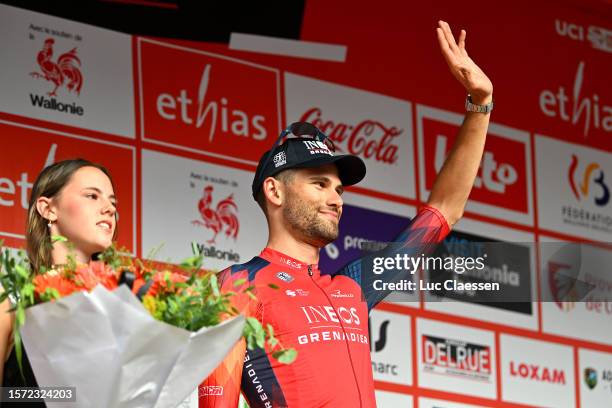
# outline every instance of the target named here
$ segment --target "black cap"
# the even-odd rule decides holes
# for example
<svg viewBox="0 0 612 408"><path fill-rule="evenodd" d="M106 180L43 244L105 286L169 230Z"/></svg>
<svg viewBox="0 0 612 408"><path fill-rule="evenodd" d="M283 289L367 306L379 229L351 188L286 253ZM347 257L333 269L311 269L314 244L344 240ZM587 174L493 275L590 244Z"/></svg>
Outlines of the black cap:
<svg viewBox="0 0 612 408"><path fill-rule="evenodd" d="M287 169L300 168L312 168L334 163L337 167L340 180L345 187L356 184L364 178L366 173L366 166L362 159L353 155L335 155L326 143L327 136L312 124L305 122L295 122L282 132L273 147L262 155L259 161L252 185L252 192L255 199L265 179ZM299 136L309 135L307 137L289 138L282 144L282 139L290 133Z"/></svg>

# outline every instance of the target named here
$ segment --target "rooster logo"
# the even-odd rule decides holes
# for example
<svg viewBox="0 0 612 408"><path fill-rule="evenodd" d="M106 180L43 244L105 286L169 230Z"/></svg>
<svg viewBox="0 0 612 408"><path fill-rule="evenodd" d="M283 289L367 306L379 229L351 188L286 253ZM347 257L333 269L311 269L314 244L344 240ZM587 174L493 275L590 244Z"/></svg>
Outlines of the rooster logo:
<svg viewBox="0 0 612 408"><path fill-rule="evenodd" d="M57 63L52 61L54 39L48 38L44 43L43 49L37 54L37 62L42 72L33 72L29 74L35 78L42 78L53 83L55 88L46 94L50 96L56 96L57 89L62 86L65 86L69 92L74 92L79 96L83 81L83 78L80 70L81 62L77 55L76 47L58 57Z"/></svg>
<svg viewBox="0 0 612 408"><path fill-rule="evenodd" d="M225 227L225 236L236 239L239 231L239 221L237 215L238 209L232 194L218 203L215 209L212 208L212 199L213 187L209 185L204 188L202 197L198 203L198 207L202 220L196 220L192 221L192 225L199 225L207 229L211 229L215 235L206 243L214 244L217 236Z"/></svg>

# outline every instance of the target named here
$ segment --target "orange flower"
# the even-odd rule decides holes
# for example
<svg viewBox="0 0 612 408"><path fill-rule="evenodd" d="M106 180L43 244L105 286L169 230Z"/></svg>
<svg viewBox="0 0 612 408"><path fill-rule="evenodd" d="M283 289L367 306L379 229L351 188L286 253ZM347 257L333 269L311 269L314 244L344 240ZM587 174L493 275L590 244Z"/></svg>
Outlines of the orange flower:
<svg viewBox="0 0 612 408"><path fill-rule="evenodd" d="M161 271L154 274L152 278L153 282L151 286L147 292L148 295L155 296L158 294L164 294L176 292L175 291L174 283L184 282L187 280L187 276L179 273L167 271ZM167 279L171 283L168 285Z"/></svg>
<svg viewBox="0 0 612 408"><path fill-rule="evenodd" d="M104 285L107 289L112 290L118 286L117 274L113 269L101 262L91 262L88 264L79 264L74 272L65 268L53 269L43 274L38 275L34 278L33 282L35 286L35 293L38 299L48 288L52 288L56 289L61 297L67 296L75 292L84 290L91 291L99 284Z"/></svg>
<svg viewBox="0 0 612 408"><path fill-rule="evenodd" d="M35 286L35 293L38 299L48 288L52 288L56 289L61 297L67 296L81 289L73 282L60 275L57 271L52 270L44 274L38 275L34 278L33 282Z"/></svg>

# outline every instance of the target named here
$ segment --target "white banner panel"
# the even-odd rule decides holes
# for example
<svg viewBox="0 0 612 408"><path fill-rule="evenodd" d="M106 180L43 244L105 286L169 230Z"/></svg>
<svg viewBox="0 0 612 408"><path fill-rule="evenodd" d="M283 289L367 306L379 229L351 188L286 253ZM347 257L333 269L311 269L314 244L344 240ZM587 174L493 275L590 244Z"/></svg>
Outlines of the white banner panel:
<svg viewBox="0 0 612 408"><path fill-rule="evenodd" d="M581 407L605 407L612 405L612 354L585 349L579 349L579 369L580 395Z"/></svg>
<svg viewBox="0 0 612 408"><path fill-rule="evenodd" d="M378 390L375 391L376 403L378 408L413 408L413 397L410 395Z"/></svg>
<svg viewBox="0 0 612 408"><path fill-rule="evenodd" d="M142 151L142 219L143 255L162 244L155 258L164 261L170 258L173 263L191 255L191 243L195 242L206 256L205 267L220 270L232 264L247 262L264 248L267 238L267 228L264 216L251 195L252 172L235 169L147 150Z"/></svg>
<svg viewBox="0 0 612 408"><path fill-rule="evenodd" d="M488 331L476 329L424 319L417 319L417 329L419 378L418 382L420 387L488 398L496 398L496 379L494 334Z"/></svg>
<svg viewBox="0 0 612 408"><path fill-rule="evenodd" d="M411 320L410 316L378 310L371 311L369 322L372 366L374 380L394 383L404 385L411 385L412 381L411 334L410 336L411 324Z"/></svg>
<svg viewBox="0 0 612 408"><path fill-rule="evenodd" d="M612 182L612 155L602 151L556 140L544 136L536 135L536 155L539 159L536 163L537 187L539 223L542 228L586 238L610 242L612 238L612 203L610 197Z"/></svg>
<svg viewBox="0 0 612 408"><path fill-rule="evenodd" d="M338 153L359 155L365 162L367 167L367 176L358 186L402 197L415 198L415 182L411 104L406 101L362 90L289 73L285 73L285 84L286 117L288 122L304 121L311 122L332 139Z"/></svg>
<svg viewBox="0 0 612 408"><path fill-rule="evenodd" d="M575 397L574 366L573 351L571 347L509 335L501 334L500 339L500 345L502 388L502 399L506 401L542 407L561 408L575 406Z"/></svg>
<svg viewBox="0 0 612 408"><path fill-rule="evenodd" d="M134 138L134 105L131 36L92 26L0 4L0 60L2 64L2 74L0 78L0 110L9 113L102 132Z"/></svg>
<svg viewBox="0 0 612 408"><path fill-rule="evenodd" d="M541 235L541 267L542 313L543 330L548 333L580 339L612 344L612 278L610 266L612 262L612 251L584 244L560 242Z"/></svg>
<svg viewBox="0 0 612 408"><path fill-rule="evenodd" d="M418 400L419 408L486 408L478 405L471 405L460 403L442 400L426 398L419 398Z"/></svg>

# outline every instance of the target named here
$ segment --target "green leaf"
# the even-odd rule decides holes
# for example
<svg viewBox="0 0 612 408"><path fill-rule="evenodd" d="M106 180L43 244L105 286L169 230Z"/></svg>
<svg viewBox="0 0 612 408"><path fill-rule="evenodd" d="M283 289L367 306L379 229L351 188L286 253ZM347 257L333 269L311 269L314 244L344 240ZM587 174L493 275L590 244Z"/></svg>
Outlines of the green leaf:
<svg viewBox="0 0 612 408"><path fill-rule="evenodd" d="M281 288L278 285L271 283L267 285L269 286L269 287L275 290L277 290Z"/></svg>
<svg viewBox="0 0 612 408"><path fill-rule="evenodd" d="M218 283L216 275L211 275L210 280L210 284L213 291L214 296L219 297L220 295Z"/></svg>
<svg viewBox="0 0 612 408"><path fill-rule="evenodd" d="M281 363L286 364L290 364L294 362L297 356L297 352L295 349L291 348L290 349L286 349L282 350L272 353L273 358L274 358Z"/></svg>
<svg viewBox="0 0 612 408"><path fill-rule="evenodd" d="M248 280L245 278L239 278L241 279L237 279L233 284L234 287L236 287L240 286L246 282Z"/></svg>

